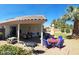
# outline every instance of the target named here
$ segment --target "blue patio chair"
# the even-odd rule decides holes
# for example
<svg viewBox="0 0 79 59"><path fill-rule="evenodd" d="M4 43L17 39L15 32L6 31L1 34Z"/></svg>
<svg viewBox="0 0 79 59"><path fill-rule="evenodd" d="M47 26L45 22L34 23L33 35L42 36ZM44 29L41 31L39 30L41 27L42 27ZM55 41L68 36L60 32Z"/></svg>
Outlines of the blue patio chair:
<svg viewBox="0 0 79 59"><path fill-rule="evenodd" d="M47 41L49 40L43 39L43 45L47 48L48 48L52 47L52 44Z"/></svg>
<svg viewBox="0 0 79 59"><path fill-rule="evenodd" d="M59 35L58 39L58 43L56 45L58 48L62 48L63 46L64 40L61 35L60 37Z"/></svg>

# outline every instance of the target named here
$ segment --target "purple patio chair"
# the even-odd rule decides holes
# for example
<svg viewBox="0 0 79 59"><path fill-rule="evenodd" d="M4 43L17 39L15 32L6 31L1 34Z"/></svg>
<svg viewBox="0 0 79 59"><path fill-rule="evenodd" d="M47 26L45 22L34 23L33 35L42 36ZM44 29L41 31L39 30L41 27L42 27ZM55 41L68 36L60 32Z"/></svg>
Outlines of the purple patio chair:
<svg viewBox="0 0 79 59"><path fill-rule="evenodd" d="M63 46L64 40L61 35L60 37L59 35L58 39L58 43L56 45L58 48L62 48Z"/></svg>
<svg viewBox="0 0 79 59"><path fill-rule="evenodd" d="M52 44L47 41L49 40L43 39L43 45L47 48L48 48L52 47Z"/></svg>

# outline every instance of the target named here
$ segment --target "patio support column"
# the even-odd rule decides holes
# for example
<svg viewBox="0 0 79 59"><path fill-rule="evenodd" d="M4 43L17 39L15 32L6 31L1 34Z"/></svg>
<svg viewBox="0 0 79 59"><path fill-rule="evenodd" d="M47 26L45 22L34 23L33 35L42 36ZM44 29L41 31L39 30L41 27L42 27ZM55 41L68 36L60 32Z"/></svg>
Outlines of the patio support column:
<svg viewBox="0 0 79 59"><path fill-rule="evenodd" d="M17 39L19 43L20 35L20 24L18 24L17 33Z"/></svg>
<svg viewBox="0 0 79 59"><path fill-rule="evenodd" d="M43 25L41 25L41 39L40 37L41 41L41 45L43 46Z"/></svg>

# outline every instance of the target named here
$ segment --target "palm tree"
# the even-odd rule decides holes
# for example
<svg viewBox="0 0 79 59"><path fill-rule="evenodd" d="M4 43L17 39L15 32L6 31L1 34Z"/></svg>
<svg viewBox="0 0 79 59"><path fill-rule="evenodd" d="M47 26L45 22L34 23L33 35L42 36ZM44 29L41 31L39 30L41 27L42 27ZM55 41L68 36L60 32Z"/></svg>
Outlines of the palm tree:
<svg viewBox="0 0 79 59"><path fill-rule="evenodd" d="M73 20L74 21L74 25L73 29L72 34L79 35L79 7L77 7L71 6L67 8L67 13L63 16L60 18L65 21L69 20Z"/></svg>

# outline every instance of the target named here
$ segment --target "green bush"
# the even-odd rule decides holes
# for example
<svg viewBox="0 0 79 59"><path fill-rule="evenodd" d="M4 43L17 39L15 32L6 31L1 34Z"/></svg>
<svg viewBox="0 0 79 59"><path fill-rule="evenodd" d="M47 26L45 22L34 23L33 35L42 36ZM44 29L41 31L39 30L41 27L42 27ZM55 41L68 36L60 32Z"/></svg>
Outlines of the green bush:
<svg viewBox="0 0 79 59"><path fill-rule="evenodd" d="M73 39L73 36L71 35L66 36L67 39Z"/></svg>
<svg viewBox="0 0 79 59"><path fill-rule="evenodd" d="M70 33L70 29L66 29L66 33Z"/></svg>
<svg viewBox="0 0 79 59"><path fill-rule="evenodd" d="M10 45L5 45L7 44L0 46L0 55L31 55L32 54L32 50L29 50L29 51L25 49L18 47Z"/></svg>
<svg viewBox="0 0 79 59"><path fill-rule="evenodd" d="M61 32L64 32L64 29L61 29Z"/></svg>

